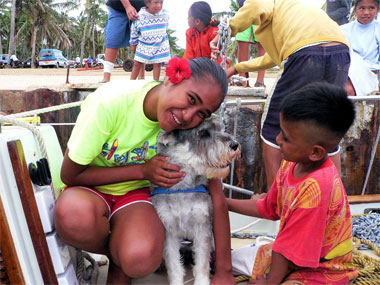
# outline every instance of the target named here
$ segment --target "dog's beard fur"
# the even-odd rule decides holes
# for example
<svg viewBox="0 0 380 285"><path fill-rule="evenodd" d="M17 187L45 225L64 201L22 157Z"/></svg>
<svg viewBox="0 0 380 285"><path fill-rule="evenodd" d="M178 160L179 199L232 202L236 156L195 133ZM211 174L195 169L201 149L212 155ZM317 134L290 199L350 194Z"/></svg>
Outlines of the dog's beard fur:
<svg viewBox="0 0 380 285"><path fill-rule="evenodd" d="M212 119L207 119L201 125L196 128L188 130L176 130L169 132L161 132L158 137L157 144L157 153L169 157L169 163L176 164L193 180L198 176L203 176L209 178L220 178L224 179L229 173L230 169L229 165L232 159L240 155L240 148L231 135L222 132L220 123ZM174 188L178 189L183 186L187 188L186 183L180 183L185 185L175 185Z"/></svg>

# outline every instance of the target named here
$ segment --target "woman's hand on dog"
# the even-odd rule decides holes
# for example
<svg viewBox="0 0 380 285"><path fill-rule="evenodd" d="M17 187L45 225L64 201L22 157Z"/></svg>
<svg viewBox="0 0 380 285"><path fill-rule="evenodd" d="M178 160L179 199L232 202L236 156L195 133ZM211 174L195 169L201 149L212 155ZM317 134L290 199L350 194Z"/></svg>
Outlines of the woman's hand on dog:
<svg viewBox="0 0 380 285"><path fill-rule="evenodd" d="M185 172L180 172L180 168L176 165L168 163L168 157L157 155L151 159L147 161L143 165L143 172L144 178L154 184L165 188L169 188L171 187L180 181L185 177Z"/></svg>

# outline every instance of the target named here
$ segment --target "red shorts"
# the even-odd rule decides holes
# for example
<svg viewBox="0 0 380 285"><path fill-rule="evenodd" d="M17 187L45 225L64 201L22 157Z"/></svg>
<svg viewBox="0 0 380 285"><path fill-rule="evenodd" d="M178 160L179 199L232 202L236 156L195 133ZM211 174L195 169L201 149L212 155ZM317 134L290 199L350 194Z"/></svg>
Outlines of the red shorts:
<svg viewBox="0 0 380 285"><path fill-rule="evenodd" d="M106 204L108 208L109 215L108 219L110 220L113 214L114 214L119 210L129 205L140 202L152 204L150 197L151 190L149 187L138 189L132 190L123 195L116 195L106 194L102 193L97 190L82 186L78 187L89 191L101 197ZM71 187L68 187L63 190L69 189Z"/></svg>

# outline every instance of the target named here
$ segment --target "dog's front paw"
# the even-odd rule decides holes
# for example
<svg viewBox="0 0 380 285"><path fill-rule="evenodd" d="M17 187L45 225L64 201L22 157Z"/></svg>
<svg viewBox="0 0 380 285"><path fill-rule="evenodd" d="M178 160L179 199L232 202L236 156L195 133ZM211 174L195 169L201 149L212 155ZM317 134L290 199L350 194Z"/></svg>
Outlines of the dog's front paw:
<svg viewBox="0 0 380 285"><path fill-rule="evenodd" d="M208 275L204 275L200 276L196 276L194 281L194 285L209 285L210 283L210 279Z"/></svg>
<svg viewBox="0 0 380 285"><path fill-rule="evenodd" d="M169 280L171 282L168 282L172 285L184 285L184 279L182 278L173 278Z"/></svg>

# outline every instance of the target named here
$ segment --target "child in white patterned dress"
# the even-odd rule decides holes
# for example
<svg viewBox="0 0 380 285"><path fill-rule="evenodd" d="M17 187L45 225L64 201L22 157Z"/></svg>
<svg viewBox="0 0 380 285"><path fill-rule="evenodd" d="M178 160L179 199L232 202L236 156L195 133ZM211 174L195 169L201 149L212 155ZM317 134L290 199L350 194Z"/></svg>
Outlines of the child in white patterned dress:
<svg viewBox="0 0 380 285"><path fill-rule="evenodd" d="M162 9L163 4L163 0L145 0L146 7L141 8L138 14L138 19L133 22L131 29L131 37L130 42L132 51L135 53L134 64L131 75L131 80L136 80L137 77L141 68L144 68L144 64L153 64L153 80L159 80L161 64L169 61L171 57L170 54L170 47L167 32L168 22L169 18L168 13L165 9Z"/></svg>

